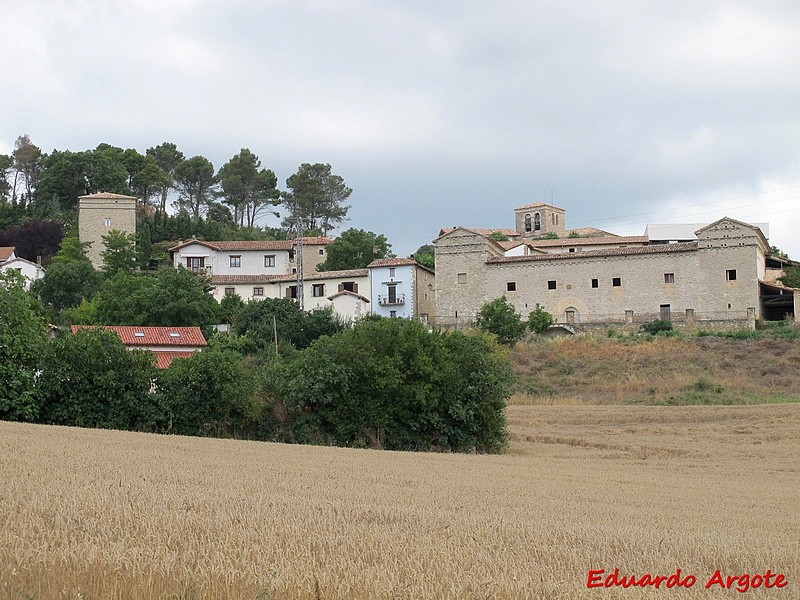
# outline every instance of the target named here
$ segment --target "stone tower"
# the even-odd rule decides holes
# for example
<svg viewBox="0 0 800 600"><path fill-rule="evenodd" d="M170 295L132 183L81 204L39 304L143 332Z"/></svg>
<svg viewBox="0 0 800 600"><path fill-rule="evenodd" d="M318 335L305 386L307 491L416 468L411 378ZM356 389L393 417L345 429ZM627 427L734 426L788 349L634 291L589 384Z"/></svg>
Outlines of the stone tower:
<svg viewBox="0 0 800 600"><path fill-rule="evenodd" d="M102 269L103 236L113 229L119 230L127 234L135 234L136 228L136 197L103 192L79 197L78 212L78 226L79 238L82 243L92 242L87 251L87 255L96 269Z"/></svg>
<svg viewBox="0 0 800 600"><path fill-rule="evenodd" d="M545 203L531 203L515 209L516 231L523 237L538 237L552 233L562 237L566 236L565 223L565 210Z"/></svg>

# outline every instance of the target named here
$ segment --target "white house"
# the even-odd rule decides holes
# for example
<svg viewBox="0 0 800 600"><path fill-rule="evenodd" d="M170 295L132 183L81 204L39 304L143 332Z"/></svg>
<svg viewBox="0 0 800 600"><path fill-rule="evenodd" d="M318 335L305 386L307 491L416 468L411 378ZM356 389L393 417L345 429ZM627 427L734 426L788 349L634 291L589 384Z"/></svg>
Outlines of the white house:
<svg viewBox="0 0 800 600"><path fill-rule="evenodd" d="M172 262L176 269L180 264L196 273L205 272L211 275L249 276L260 275L272 275L277 276L296 273L297 265L296 251L298 245L296 240L226 241L202 241L193 239L180 243L169 250ZM326 246L333 240L326 237L303 237L303 251L302 255L304 272L314 272L317 265L326 259Z"/></svg>
<svg viewBox="0 0 800 600"><path fill-rule="evenodd" d="M370 299L360 294L346 290L342 290L328 297L334 312L339 316L347 320L355 321L369 314L370 312Z"/></svg>
<svg viewBox="0 0 800 600"><path fill-rule="evenodd" d="M27 280L24 286L27 291L33 282L44 277L44 268L40 265L19 257L16 257L0 263L0 272L4 272L8 270L16 270Z"/></svg>
<svg viewBox="0 0 800 600"><path fill-rule="evenodd" d="M219 302L225 295L237 295L246 301L268 298L297 298L297 275L228 275L211 275L211 282L214 287L213 296ZM340 292L359 294L369 289L369 269L348 270L319 272L304 272L303 284L304 310L311 310L330 306L332 301L329 297ZM353 312L341 315L350 318L356 318L356 304L352 305ZM343 307L347 304L340 301L336 303ZM360 305L359 310L363 311L364 307Z"/></svg>
<svg viewBox="0 0 800 600"><path fill-rule="evenodd" d="M426 323L434 321L435 297L435 276L434 272L418 264L415 260L407 258L377 259L368 265L370 281L370 297L373 313L386 317L419 319Z"/></svg>

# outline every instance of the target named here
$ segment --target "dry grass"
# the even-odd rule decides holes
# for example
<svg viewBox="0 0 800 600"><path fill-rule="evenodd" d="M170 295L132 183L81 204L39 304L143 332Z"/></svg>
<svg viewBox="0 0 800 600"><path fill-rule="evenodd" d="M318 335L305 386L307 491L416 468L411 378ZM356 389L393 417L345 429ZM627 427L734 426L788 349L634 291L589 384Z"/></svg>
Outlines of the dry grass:
<svg viewBox="0 0 800 600"><path fill-rule="evenodd" d="M658 338L651 341L635 341L585 337L576 337L528 344L518 344L513 353L517 392L511 403L544 405L563 404L644 404L648 405L747 404L770 402L800 401L800 341L775 338L736 340L712 337L690 338Z"/></svg>
<svg viewBox="0 0 800 600"><path fill-rule="evenodd" d="M789 588L750 592L744 597L791 598L800 597L800 406L794 405L730 407L509 407L511 447L505 456L396 453L320 448L0 423L0 597L12 599L271 598L652 598L718 598L738 596L734 591L711 593L701 586L717 567L729 575L770 569L787 573ZM588 569L616 567L628 574L671 574L678 567L699 577L692 590L588 590L585 586Z"/></svg>

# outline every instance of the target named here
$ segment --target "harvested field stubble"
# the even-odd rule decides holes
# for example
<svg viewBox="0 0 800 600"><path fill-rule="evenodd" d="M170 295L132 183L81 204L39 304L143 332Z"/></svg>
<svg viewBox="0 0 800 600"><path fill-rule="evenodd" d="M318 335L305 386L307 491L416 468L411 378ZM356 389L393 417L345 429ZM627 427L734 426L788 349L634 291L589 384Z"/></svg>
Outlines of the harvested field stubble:
<svg viewBox="0 0 800 600"><path fill-rule="evenodd" d="M784 572L790 583L782 590L750 590L744 597L793 598L800 596L800 441L800 405L734 407L509 407L508 412L512 441L508 454L500 456L396 453L205 439L0 423L0 597L5 598L597 598L718 598L740 595L732 590L714 593L702 587L717 568L726 576L770 570ZM687 590L586 589L588 570L618 568L622 574L670 575L678 568L697 577L697 583Z"/></svg>

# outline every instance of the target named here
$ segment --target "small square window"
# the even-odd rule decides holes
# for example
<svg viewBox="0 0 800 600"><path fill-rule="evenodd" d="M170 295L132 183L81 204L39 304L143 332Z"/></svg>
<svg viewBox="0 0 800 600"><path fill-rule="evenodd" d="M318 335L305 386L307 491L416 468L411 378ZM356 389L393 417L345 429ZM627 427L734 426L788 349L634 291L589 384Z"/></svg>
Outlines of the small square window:
<svg viewBox="0 0 800 600"><path fill-rule="evenodd" d="M467 274L465 273L458 273L457 278L458 283L461 284L466 284L467 282Z"/></svg>
<svg viewBox="0 0 800 600"><path fill-rule="evenodd" d="M507 282L507 291L516 291L516 282L512 282Z"/></svg>
<svg viewBox="0 0 800 600"><path fill-rule="evenodd" d="M253 290L253 296L263 296L264 294L264 288L262 287L254 287Z"/></svg>
<svg viewBox="0 0 800 600"><path fill-rule="evenodd" d="M664 276L664 283L667 284L674 284L675 282L674 277L674 273L665 273Z"/></svg>
<svg viewBox="0 0 800 600"><path fill-rule="evenodd" d="M231 296L235 295L235 288L231 287L226 287L224 292L226 296Z"/></svg>
<svg viewBox="0 0 800 600"><path fill-rule="evenodd" d="M389 268L389 274L390 278L393 277L395 277L396 273L396 268Z"/></svg>
<svg viewBox="0 0 800 600"><path fill-rule="evenodd" d="M397 316L397 311L395 310L391 310L390 313L390 318L396 318Z"/></svg>
<svg viewBox="0 0 800 600"><path fill-rule="evenodd" d="M730 270L726 270L726 280L729 281L733 281L737 280L737 273L736 269L728 269Z"/></svg>
<svg viewBox="0 0 800 600"><path fill-rule="evenodd" d="M599 280L597 279L592 279L591 282L591 287L594 288L598 288L599 286Z"/></svg>
<svg viewBox="0 0 800 600"><path fill-rule="evenodd" d="M323 297L325 294L325 288L324 284L313 284L312 287L312 296L315 297Z"/></svg>
<svg viewBox="0 0 800 600"><path fill-rule="evenodd" d="M230 256L230 267L241 267L241 256L239 255L232 255L234 256Z"/></svg>
<svg viewBox="0 0 800 600"><path fill-rule="evenodd" d="M548 283L548 290L553 290L557 289L557 284L555 280L550 280L546 283Z"/></svg>
<svg viewBox="0 0 800 600"><path fill-rule="evenodd" d="M176 338L180 337L180 333L178 332L169 332L169 337Z"/></svg>
<svg viewBox="0 0 800 600"><path fill-rule="evenodd" d="M569 248L568 252L571 253L575 253L576 249L573 247L574 248Z"/></svg>
<svg viewBox="0 0 800 600"><path fill-rule="evenodd" d="M324 254L324 249L320 248L318 252L320 256L323 256Z"/></svg>
<svg viewBox="0 0 800 600"><path fill-rule="evenodd" d="M267 267L274 267L275 265L275 255L265 255L264 258L264 266Z"/></svg>
<svg viewBox="0 0 800 600"><path fill-rule="evenodd" d="M613 278L612 279L612 286L615 287L620 287L621 285L621 278L617 277Z"/></svg>

